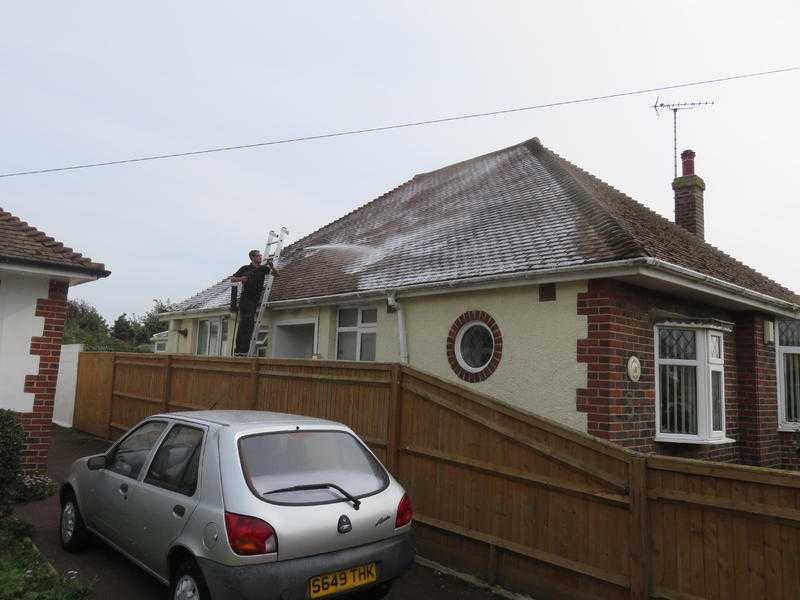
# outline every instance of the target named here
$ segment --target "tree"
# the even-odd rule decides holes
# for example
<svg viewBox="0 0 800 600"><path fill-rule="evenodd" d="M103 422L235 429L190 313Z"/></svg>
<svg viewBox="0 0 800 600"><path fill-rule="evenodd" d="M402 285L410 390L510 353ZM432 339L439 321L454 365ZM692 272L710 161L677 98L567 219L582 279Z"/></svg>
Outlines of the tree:
<svg viewBox="0 0 800 600"><path fill-rule="evenodd" d="M111 330L111 334L114 338L122 341L131 342L135 341L136 333L135 321L128 319L126 313L122 313L115 321Z"/></svg>

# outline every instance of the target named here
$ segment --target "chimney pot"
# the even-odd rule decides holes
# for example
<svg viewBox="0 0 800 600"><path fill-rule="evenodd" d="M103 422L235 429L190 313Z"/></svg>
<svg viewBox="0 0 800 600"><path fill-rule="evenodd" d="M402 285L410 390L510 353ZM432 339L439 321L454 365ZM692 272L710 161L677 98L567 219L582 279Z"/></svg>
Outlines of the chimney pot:
<svg viewBox="0 0 800 600"><path fill-rule="evenodd" d="M690 176L695 174L694 163L695 153L692 149L688 149L681 152L682 168L682 176Z"/></svg>

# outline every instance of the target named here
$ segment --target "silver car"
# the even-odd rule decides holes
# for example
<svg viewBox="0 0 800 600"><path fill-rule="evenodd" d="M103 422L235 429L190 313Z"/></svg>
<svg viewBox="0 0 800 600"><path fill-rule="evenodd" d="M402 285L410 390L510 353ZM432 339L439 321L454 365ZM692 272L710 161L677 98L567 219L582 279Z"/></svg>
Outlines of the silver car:
<svg viewBox="0 0 800 600"><path fill-rule="evenodd" d="M411 530L412 508L408 495L351 429L339 423L286 414L250 411L201 411L155 415L141 422L103 454L76 460L61 491L60 531L62 546L71 553L85 548L92 534L111 545L169 587L174 600L273 599L325 598L357 593L366 598L383 598L393 581L410 567L415 553Z"/></svg>

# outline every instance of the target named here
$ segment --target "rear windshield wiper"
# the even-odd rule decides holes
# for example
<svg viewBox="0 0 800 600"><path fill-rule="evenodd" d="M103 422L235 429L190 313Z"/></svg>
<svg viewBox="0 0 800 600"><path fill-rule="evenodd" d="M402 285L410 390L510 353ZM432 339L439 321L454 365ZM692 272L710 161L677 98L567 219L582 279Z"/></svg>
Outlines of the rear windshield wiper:
<svg viewBox="0 0 800 600"><path fill-rule="evenodd" d="M272 494L287 492L313 490L332 488L340 492L348 500L353 504L355 510L359 510L361 502L355 497L338 485L331 483L321 483L319 484L315 484L299 485L267 491L262 494L264 496Z"/></svg>

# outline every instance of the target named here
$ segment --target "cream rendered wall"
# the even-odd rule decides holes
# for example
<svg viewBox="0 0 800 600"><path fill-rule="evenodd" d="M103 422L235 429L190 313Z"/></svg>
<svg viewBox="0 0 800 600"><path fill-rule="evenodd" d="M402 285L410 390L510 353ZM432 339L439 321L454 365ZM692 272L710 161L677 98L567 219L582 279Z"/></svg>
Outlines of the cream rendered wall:
<svg viewBox="0 0 800 600"><path fill-rule="evenodd" d="M536 414L550 418L577 429L586 431L586 414L576 411L576 389L587 386L586 365L577 362L577 340L588 336L587 317L577 315L577 294L587 291L585 282L557 284L557 301L539 303L537 286L500 288L488 291L457 293L401 299L406 311L407 340L410 365L497 398ZM470 310L484 310L496 320L503 336L503 354L497 370L485 381L472 384L461 381L450 368L446 353L446 340L452 323L463 313Z"/></svg>
<svg viewBox="0 0 800 600"><path fill-rule="evenodd" d="M166 348L166 353L177 354L195 354L200 320L228 316L228 338L221 349L221 356L231 356L235 340L236 313L230 313L226 311L221 313L208 313L191 317L170 320ZM187 329L187 335L183 336L177 332L182 329Z"/></svg>
<svg viewBox="0 0 800 600"><path fill-rule="evenodd" d="M39 358L30 354L31 337L43 335L44 319L35 315L35 309L38 298L48 298L49 280L44 278L0 272L0 407L21 412L30 412L33 408L34 394L23 392L25 376L38 374Z"/></svg>

